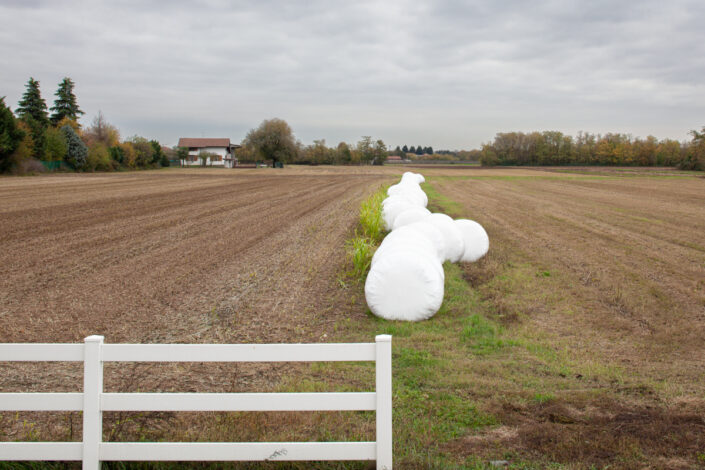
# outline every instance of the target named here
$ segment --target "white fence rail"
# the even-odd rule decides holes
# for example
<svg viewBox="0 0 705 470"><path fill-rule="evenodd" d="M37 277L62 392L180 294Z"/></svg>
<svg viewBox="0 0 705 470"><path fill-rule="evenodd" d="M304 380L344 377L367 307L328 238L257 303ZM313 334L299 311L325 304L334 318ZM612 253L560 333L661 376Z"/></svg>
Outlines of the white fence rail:
<svg viewBox="0 0 705 470"><path fill-rule="evenodd" d="M0 460L82 460L84 469L98 470L101 461L213 461L376 460L377 469L392 470L392 394L391 335L378 335L375 343L339 344L276 344L254 345L180 344L103 344L103 336L89 336L80 344L0 344L0 361L72 361L84 363L84 393L0 393L0 411L83 411L83 442L0 442ZM343 442L159 443L102 442L102 411L331 411L336 410L374 410L376 414L376 442ZM376 361L376 385L375 392L338 393L103 393L103 362L311 362L334 361Z"/></svg>

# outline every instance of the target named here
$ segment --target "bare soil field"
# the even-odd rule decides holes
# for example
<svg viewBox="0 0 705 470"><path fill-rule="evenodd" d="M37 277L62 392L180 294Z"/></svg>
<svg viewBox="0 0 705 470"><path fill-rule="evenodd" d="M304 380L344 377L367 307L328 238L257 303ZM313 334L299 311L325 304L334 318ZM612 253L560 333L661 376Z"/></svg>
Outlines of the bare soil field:
<svg viewBox="0 0 705 470"><path fill-rule="evenodd" d="M290 316L285 323L276 319L314 298L307 282L315 287L331 266L338 264L346 232L353 227L360 199L381 179L376 176L335 175L321 176L164 172L98 176L79 175L0 180L0 242L3 248L0 258L0 340L7 342L34 341L79 341L87 334L103 333L109 342L197 341L224 299L231 300L241 323L247 291L259 292L255 303L248 305L253 321L269 323L268 329L256 332L260 340L277 339L277 330L298 328ZM234 333L242 341L252 340L250 330L244 326ZM316 329L308 320L301 324L308 332Z"/></svg>
<svg viewBox="0 0 705 470"><path fill-rule="evenodd" d="M79 342L89 334L103 334L107 342L228 342L325 342L331 324L344 315L329 295L345 262L345 242L356 224L360 201L383 182L384 176L373 172L247 170L239 172L176 169L169 171L100 175L58 175L24 178L0 178L0 342ZM232 391L270 389L279 383L281 367L248 366L227 368L194 364L186 367L136 366L106 368L106 390ZM0 364L0 389L4 391L80 391L82 370L79 364L5 364ZM68 429L80 429L80 417L56 414L48 426L39 414L16 417L5 414L0 439L28 437L26 418L37 437L48 438L65 437Z"/></svg>

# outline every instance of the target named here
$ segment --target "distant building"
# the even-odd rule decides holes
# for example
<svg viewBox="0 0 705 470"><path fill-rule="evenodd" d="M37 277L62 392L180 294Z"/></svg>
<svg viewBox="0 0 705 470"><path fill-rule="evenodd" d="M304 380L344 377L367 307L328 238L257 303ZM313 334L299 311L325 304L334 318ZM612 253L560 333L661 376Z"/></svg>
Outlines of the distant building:
<svg viewBox="0 0 705 470"><path fill-rule="evenodd" d="M395 155L389 155L387 158L386 162L389 163L402 163L403 161L401 156Z"/></svg>
<svg viewBox="0 0 705 470"><path fill-rule="evenodd" d="M186 147L190 150L188 159L180 161L183 166L197 166L202 164L199 158L200 152L206 152L214 154L206 160L206 166L223 166L226 168L232 168L236 166L237 160L234 153L236 148L240 148L240 145L232 144L229 138L179 138L178 147Z"/></svg>

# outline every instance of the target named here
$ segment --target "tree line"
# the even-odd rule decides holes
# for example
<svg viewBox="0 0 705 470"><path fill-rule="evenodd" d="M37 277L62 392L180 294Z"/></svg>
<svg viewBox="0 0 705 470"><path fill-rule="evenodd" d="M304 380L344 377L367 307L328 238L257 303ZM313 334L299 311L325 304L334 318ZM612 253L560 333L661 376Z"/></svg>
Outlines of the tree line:
<svg viewBox="0 0 705 470"><path fill-rule="evenodd" d="M5 103L4 97L0 97L0 172L12 172L43 171L46 167L66 167L79 171L108 171L122 169L149 168L169 166L169 158L157 141L135 136L121 141L118 129L107 122L100 111L88 128L84 129L77 121L84 113L78 105L74 89L75 83L67 76L59 83L53 107L49 109L41 95L39 82L31 77L27 83L25 91L14 113Z"/></svg>
<svg viewBox="0 0 705 470"><path fill-rule="evenodd" d="M401 147L397 146L392 152L391 150L390 155L396 155L400 156L405 157L409 154L420 155L433 155L435 150L430 146L424 147L420 145L416 147L412 146L408 148L406 144Z"/></svg>
<svg viewBox="0 0 705 470"><path fill-rule="evenodd" d="M281 119L275 118L261 122L259 127L250 130L242 142L242 147L236 150L236 156L240 162L252 162L264 160L271 160L275 166L278 163L289 163L319 165L329 164L348 165L373 164L382 164L388 156L386 144L380 139L375 140L370 136L364 136L355 145L341 142L336 147L327 147L325 139L315 140L311 145L305 145L296 139L289 124Z"/></svg>
<svg viewBox="0 0 705 470"><path fill-rule="evenodd" d="M643 138L634 138L630 135L619 133L595 134L579 132L575 137L556 131L534 132L529 133L517 132L497 133L492 143L483 144L480 154L480 160L483 166L506 165L554 166L569 165L656 166L672 166L689 170L705 170L705 127L701 132L691 131L692 138L691 142L681 142L671 139L658 140L654 135Z"/></svg>
<svg viewBox="0 0 705 470"><path fill-rule="evenodd" d="M674 166L690 170L705 170L705 127L700 131L691 131L692 138L688 143L670 139L659 140L655 137L637 138L621 133L594 134L581 132L575 137L557 131L497 133L492 142L483 145L481 149L453 151L441 150L436 152L429 146L397 147L389 153L383 140L364 135L355 145L342 142L330 148L322 138L306 146L295 138L288 122L277 118L263 121L260 126L249 131L235 155L243 163L272 159L273 165L279 163L356 165L363 164L383 164L388 155L397 155L415 160L446 161L452 160L479 161L485 166L502 165L556 165ZM61 166L80 171L103 171L170 166L169 157L188 158L188 148L165 149L156 141L137 136L122 140L116 127L108 123L100 111L86 130L77 121L84 113L78 105L72 80L66 76L58 85L53 106L49 109L41 95L39 82L31 77L27 83L25 91L14 113L5 103L4 97L0 97L0 172L42 171L45 166Z"/></svg>

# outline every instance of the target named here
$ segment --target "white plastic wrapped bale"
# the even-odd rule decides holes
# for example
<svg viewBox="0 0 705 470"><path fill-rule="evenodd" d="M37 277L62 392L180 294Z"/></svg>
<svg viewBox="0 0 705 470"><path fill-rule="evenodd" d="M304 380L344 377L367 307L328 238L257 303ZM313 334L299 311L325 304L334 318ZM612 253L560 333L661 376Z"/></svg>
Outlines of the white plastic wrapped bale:
<svg viewBox="0 0 705 470"><path fill-rule="evenodd" d="M400 246L388 251L372 265L367 277L365 285L365 297L370 310L377 316L390 320L420 321L432 317L438 310L442 304L444 292L444 275L441 263L422 251Z"/></svg>
<svg viewBox="0 0 705 470"><path fill-rule="evenodd" d="M382 217L385 224L385 228L389 231L392 230L394 221L399 214L406 210L419 207L405 200L397 200L392 203L384 205L382 211Z"/></svg>
<svg viewBox="0 0 705 470"><path fill-rule="evenodd" d="M371 261L371 266L384 257L386 252L393 251L397 248L402 248L425 256L429 256L440 263L444 260L438 256L439 252L433 238L428 236L421 230L406 226L392 232L385 237L380 246L376 251Z"/></svg>
<svg viewBox="0 0 705 470"><path fill-rule="evenodd" d="M415 207L413 208L407 209L398 214L393 223L393 230L396 230L402 227L413 223L422 221L422 220L431 215L430 211L424 207Z"/></svg>
<svg viewBox="0 0 705 470"><path fill-rule="evenodd" d="M444 261L445 253L445 240L442 233L433 225L424 221L420 221L405 226L416 231L430 241L435 250L435 255L440 262Z"/></svg>
<svg viewBox="0 0 705 470"><path fill-rule="evenodd" d="M445 259L454 263L460 260L464 253L464 241L460 230L455 224L452 218L445 214L439 213L433 213L423 221L433 224L443 235L445 243Z"/></svg>
<svg viewBox="0 0 705 470"><path fill-rule="evenodd" d="M406 199L415 204L425 207L428 202L428 198L424 191L415 183L402 183L392 186L388 190L388 195L391 197Z"/></svg>
<svg viewBox="0 0 705 470"><path fill-rule="evenodd" d="M411 172L405 172L402 176L401 181L404 182L413 182L417 184L421 184L421 183L425 182L425 177L424 179L423 175Z"/></svg>
<svg viewBox="0 0 705 470"><path fill-rule="evenodd" d="M397 193L384 199L381 206L385 207L392 204L400 203L404 203L411 204L415 206L424 207L421 203L422 201L418 194L414 194L410 195L410 193L403 192Z"/></svg>
<svg viewBox="0 0 705 470"><path fill-rule="evenodd" d="M483 227L478 223L474 221L466 219L458 219L453 223L460 229L464 242L464 252L460 260L463 262L474 262L485 256L489 248L489 239L487 234Z"/></svg>

